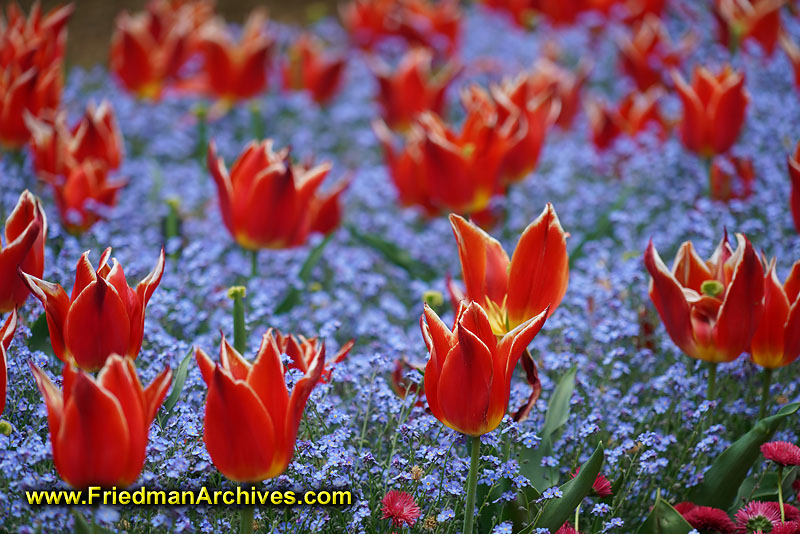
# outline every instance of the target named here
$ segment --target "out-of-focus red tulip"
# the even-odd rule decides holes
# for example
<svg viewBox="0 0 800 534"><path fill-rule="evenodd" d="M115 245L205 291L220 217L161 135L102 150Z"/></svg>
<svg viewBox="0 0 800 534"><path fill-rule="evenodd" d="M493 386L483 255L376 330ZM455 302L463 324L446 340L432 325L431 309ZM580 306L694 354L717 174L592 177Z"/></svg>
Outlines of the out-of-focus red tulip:
<svg viewBox="0 0 800 534"><path fill-rule="evenodd" d="M744 123L749 96L745 88L745 79L743 74L733 70L727 65L715 75L702 66L695 67L690 86L677 71L673 71L673 79L683 105L683 115L680 127L681 138L686 148L705 157L727 152L736 141Z"/></svg>
<svg viewBox="0 0 800 534"><path fill-rule="evenodd" d="M517 132L508 151L503 160L501 171L502 179L506 184L520 181L535 169L546 135L559 116L561 109L561 102L553 98L551 91L535 92L531 86L528 74L523 74L512 80L504 80L502 84L491 87L491 92L498 114L498 123L503 124L508 120L515 120Z"/></svg>
<svg viewBox="0 0 800 534"><path fill-rule="evenodd" d="M755 173L751 159L741 158L728 155L724 155L713 158L710 170L710 192L712 199L727 202L733 199L746 199L752 194L755 177Z"/></svg>
<svg viewBox="0 0 800 534"><path fill-rule="evenodd" d="M776 260L767 265L767 273L764 280L764 313L759 323L751 342L750 351L752 361L758 365L770 369L786 366L796 360L800 354L800 261L795 262L788 276L782 285L778 279L776 271Z"/></svg>
<svg viewBox="0 0 800 534"><path fill-rule="evenodd" d="M7 389L7 351L14 335L17 323L17 318L16 309L12 309L11 313L0 328L0 414L1 416L5 408Z"/></svg>
<svg viewBox="0 0 800 534"><path fill-rule="evenodd" d="M217 469L229 479L241 482L257 482L280 475L287 467L292 458L298 429L307 400L322 375L325 358L324 344L320 346L310 363L305 374L295 385L290 395L285 384L285 369L281 360L281 353L270 331L263 336L261 345L253 363L246 360L223 338L220 349L220 362L215 364L202 349L195 349L195 357L208 390L204 420L204 439L208 453Z"/></svg>
<svg viewBox="0 0 800 534"><path fill-rule="evenodd" d="M667 0L624 0L623 4L626 10L625 19L630 22L635 22L643 20L646 16L653 15L660 17L667 3Z"/></svg>
<svg viewBox="0 0 800 534"><path fill-rule="evenodd" d="M603 150L609 147L619 134L634 138L639 134L650 129L656 132L662 140L666 138L669 131L669 126L661 114L658 105L658 100L661 95L661 91L655 87L643 93L637 92L630 93L621 101L616 109L611 109L603 102L599 102L591 99L587 101L587 113L592 134L592 141L599 150Z"/></svg>
<svg viewBox="0 0 800 534"><path fill-rule="evenodd" d="M288 59L282 66L283 89L292 90L307 90L315 101L320 104L325 104L329 102L339 89L346 64L344 56L333 56L325 53L320 42L308 34L304 34L291 46L288 52Z"/></svg>
<svg viewBox="0 0 800 534"><path fill-rule="evenodd" d="M30 137L24 118L26 114L38 116L48 110L57 108L60 100L62 84L62 65L66 36L66 25L73 8L72 4L56 8L44 16L39 5L35 4L27 18L16 3L8 3L5 18L0 13L0 144L8 148L16 149L25 144Z"/></svg>
<svg viewBox="0 0 800 534"><path fill-rule="evenodd" d="M703 261L696 252L691 242L687 241L680 248L671 271L667 269L651 241L644 255L645 266L652 277L649 292L653 302L671 339L687 356L713 363L731 362L748 349L764 310L764 273L761 263L750 242L741 234L736 235L738 245L735 251L730 246L726 234L709 260Z"/></svg>
<svg viewBox="0 0 800 534"><path fill-rule="evenodd" d="M488 8L507 14L519 27L526 29L530 27L536 15L536 10L534 6L534 1L530 0L481 0L480 3Z"/></svg>
<svg viewBox="0 0 800 534"><path fill-rule="evenodd" d="M551 91L553 97L558 99L561 105L560 112L556 121L557 125L565 130L569 129L580 107L581 98L580 94L582 87L589 75L592 66L586 61L581 61L575 72L569 71L545 57L536 61L528 81L529 85L529 90L533 95Z"/></svg>
<svg viewBox="0 0 800 534"><path fill-rule="evenodd" d="M108 248L103 252L96 272L88 259L89 251L85 252L77 262L75 283L69 297L61 285L49 282L20 271L33 295L41 301L45 310L52 348L56 356L67 365L73 365L90 372L100 370L112 354L121 354L135 360L141 348L144 331L145 309L163 274L165 258L162 248L156 267L134 289L128 286L122 266L114 258L113 267L108 264L112 248Z"/></svg>
<svg viewBox="0 0 800 534"><path fill-rule="evenodd" d="M317 191L332 166L327 162L311 168L291 163L288 149L273 151L273 141L269 139L262 142L251 142L240 155L229 172L222 159L217 157L216 147L213 141L209 144L207 164L217 186L220 209L224 223L235 240L244 248L254 250L265 248L279 249L300 246L306 242L310 233L328 234L337 228L341 221L340 195L349 183L343 181L336 185L330 193L323 195Z"/></svg>
<svg viewBox="0 0 800 534"><path fill-rule="evenodd" d="M443 112L446 90L461 68L454 62L448 62L435 71L432 68L433 53L428 49L416 48L407 52L395 70L378 61L374 61L373 70L378 82L377 99L381 109L383 119L390 128L406 130L420 112L431 111L439 115Z"/></svg>
<svg viewBox="0 0 800 534"><path fill-rule="evenodd" d="M108 101L104 101L97 107L93 102L88 105L85 113L79 122L70 130L66 124L66 111L61 111L51 114L45 119L38 119L29 115L27 119L28 127L31 133L31 145L34 167L39 175L45 180L56 184L58 176L67 177L74 167L88 161L111 170L117 169L120 165L123 155L123 142L113 109Z"/></svg>
<svg viewBox="0 0 800 534"><path fill-rule="evenodd" d="M277 330L272 330L272 334L280 353L288 355L292 361L288 364L287 369L298 369L304 373L308 372L309 368L313 365L322 344L317 337L307 338L303 336L295 336L291 334L283 334ZM329 383L334 368L338 363L342 362L354 345L354 339L344 344L331 360L325 362L321 377L323 383Z"/></svg>
<svg viewBox="0 0 800 534"><path fill-rule="evenodd" d="M796 230L800 234L800 142L797 143L794 154L787 158L787 165L791 182L790 206Z"/></svg>
<svg viewBox="0 0 800 534"><path fill-rule="evenodd" d="M267 16L263 10L254 10L247 19L239 42L235 44L222 19L215 19L205 25L201 31L201 51L204 59L203 72L203 86L206 91L227 104L252 98L265 90L267 85L267 72L273 40L267 31Z"/></svg>
<svg viewBox="0 0 800 534"><path fill-rule="evenodd" d="M0 241L0 313L5 313L13 310L24 303L30 292L18 272L21 269L36 276L42 276L44 265L44 247L47 234L47 222L45 213L39 200L26 189L21 195L14 209L7 219L5 226L5 242Z"/></svg>
<svg viewBox="0 0 800 534"><path fill-rule="evenodd" d="M145 11L131 15L123 11L116 19L110 54L110 68L124 88L141 98L160 99L165 88L177 82L183 67L199 46L198 30L210 17L213 9L211 3L201 0L185 2L171 2L167 0L151 0Z"/></svg>
<svg viewBox="0 0 800 534"><path fill-rule="evenodd" d="M787 55L793 67L794 73L794 81L796 89L800 90L800 48L792 39L789 35L782 31L780 38L780 44L782 48Z"/></svg>
<svg viewBox="0 0 800 534"><path fill-rule="evenodd" d="M118 191L128 183L123 179L111 179L105 166L90 160L71 169L67 175L58 179L52 183L56 202L65 229L70 233L79 234L87 230L97 221L103 219L116 204Z"/></svg>
<svg viewBox="0 0 800 534"><path fill-rule="evenodd" d="M660 18L650 13L640 22L636 25L630 35L622 35L618 40L622 70L633 79L640 91L645 91L655 85L661 85L664 81L664 74L668 71L679 66L683 58L693 45L694 37L689 34L682 39L680 44L675 45L670 38L666 28Z"/></svg>
<svg viewBox="0 0 800 534"><path fill-rule="evenodd" d="M54 464L62 479L74 488L84 489L90 486L99 486L104 488L127 487L137 480L144 464L149 429L167 393L173 375L168 366L144 389L131 359L114 354L110 356L96 377L66 364L64 368L63 392L58 390L45 373L31 362L30 366L47 408Z"/></svg>
<svg viewBox="0 0 800 534"><path fill-rule="evenodd" d="M460 305L452 331L445 325L434 311L426 304L420 321L423 337L430 355L425 374L425 392L432 414L445 425L459 432L472 436L478 436L492 431L498 426L506 412L510 393L510 381L517 363L529 344L543 326L547 317L547 309L522 323L499 339L493 331L486 311L475 301Z"/></svg>
<svg viewBox="0 0 800 534"><path fill-rule="evenodd" d="M340 9L341 18L355 45L361 48L370 49L388 37L398 37L404 39L410 46L420 46L437 51L440 55L451 56L459 47L461 15L457 0L447 0L432 3L428 0L354 0Z"/></svg>
<svg viewBox="0 0 800 534"><path fill-rule="evenodd" d="M420 399L417 403L418 407L422 405L421 398L425 396L424 388L424 384L422 389L415 383L410 381L404 376L407 371L415 370L419 372L421 377L424 373L424 366L410 362L406 357L395 359L395 364L391 376L391 386L396 395L401 398L405 398L409 395L419 395Z"/></svg>
<svg viewBox="0 0 800 534"><path fill-rule="evenodd" d="M555 26L569 25L575 22L578 16L586 10L589 2L586 0L532 0L533 7L537 12Z"/></svg>
<svg viewBox="0 0 800 534"><path fill-rule="evenodd" d="M748 40L756 41L768 56L772 55L778 43L781 25L780 18L780 11L786 0L714 0L712 11L717 24L719 41L724 45L735 51L740 44Z"/></svg>
<svg viewBox="0 0 800 534"><path fill-rule="evenodd" d="M463 292L451 282L450 288L454 309L458 307L460 299L478 302L487 312L492 328L496 335L503 335L548 308L551 314L557 309L567 289L569 274L569 264L566 246L567 234L563 231L553 205L548 203L542 213L522 233L510 261L501 244L476 225L455 214L449 217L458 246L463 279L467 290Z"/></svg>

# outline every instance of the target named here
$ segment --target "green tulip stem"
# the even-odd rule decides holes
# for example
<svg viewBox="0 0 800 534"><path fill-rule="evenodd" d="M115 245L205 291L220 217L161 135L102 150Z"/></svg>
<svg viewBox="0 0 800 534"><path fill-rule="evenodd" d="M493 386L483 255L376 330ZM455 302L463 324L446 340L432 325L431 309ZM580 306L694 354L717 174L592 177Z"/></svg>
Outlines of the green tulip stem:
<svg viewBox="0 0 800 534"><path fill-rule="evenodd" d="M763 379L759 415L759 419L763 419L766 415L767 407L769 403L770 393L770 389L772 381L773 370L765 367L763 374Z"/></svg>
<svg viewBox="0 0 800 534"><path fill-rule="evenodd" d="M254 514L254 505L248 505L244 506L240 509L240 521L239 534L253 534ZM242 486L247 490L247 485Z"/></svg>
<svg viewBox="0 0 800 534"><path fill-rule="evenodd" d="M246 346L246 334L243 299L246 295L246 288L242 286L232 286L228 291L228 297L233 300L234 345L234 347L240 354L244 353Z"/></svg>
<svg viewBox="0 0 800 534"><path fill-rule="evenodd" d="M251 252L251 278L257 277L258 272L258 250L254 248Z"/></svg>
<svg viewBox="0 0 800 534"><path fill-rule="evenodd" d="M476 437L468 437L468 441L471 455L470 466L468 475L466 492L467 492L466 498L463 534L473 534L474 514L477 487L478 471L480 456L480 436Z"/></svg>
<svg viewBox="0 0 800 534"><path fill-rule="evenodd" d="M718 364L715 362L709 362L708 367L707 397L707 400L714 400L716 393L716 380L717 368Z"/></svg>

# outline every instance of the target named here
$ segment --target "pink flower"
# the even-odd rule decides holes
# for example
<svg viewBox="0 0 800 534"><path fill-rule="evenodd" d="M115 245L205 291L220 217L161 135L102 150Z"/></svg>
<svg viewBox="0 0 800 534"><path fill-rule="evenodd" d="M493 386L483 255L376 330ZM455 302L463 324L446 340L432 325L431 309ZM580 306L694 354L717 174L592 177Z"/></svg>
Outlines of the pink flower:
<svg viewBox="0 0 800 534"><path fill-rule="evenodd" d="M565 522L556 532L555 534L580 534L569 522Z"/></svg>
<svg viewBox="0 0 800 534"><path fill-rule="evenodd" d="M610 481L602 474L598 474L592 486L593 492L595 496L602 498L612 495L612 489ZM579 472L580 468L577 468L571 476L573 478L577 476Z"/></svg>
<svg viewBox="0 0 800 534"><path fill-rule="evenodd" d="M753 534L760 531L770 532L776 526L781 522L780 511L777 505L771 506L776 503L770 503L758 501L751 501L735 513L736 532L740 534Z"/></svg>
<svg viewBox="0 0 800 534"><path fill-rule="evenodd" d="M382 500L382 505L383 519L391 519L393 526L400 527L404 525L413 526L421 514L420 508L415 502L411 495L403 491L391 490L385 496Z"/></svg>
<svg viewBox="0 0 800 534"><path fill-rule="evenodd" d="M716 532L722 534L734 534L736 526L724 510L705 506L698 506L688 502L676 504L675 508L692 527L702 532Z"/></svg>
<svg viewBox="0 0 800 534"><path fill-rule="evenodd" d="M770 534L800 534L800 522L794 521L790 521L785 523L779 524L773 528Z"/></svg>
<svg viewBox="0 0 800 534"><path fill-rule="evenodd" d="M765 458L776 463L783 467L790 466L800 466L800 447L788 442L780 441L767 442L761 446L761 451Z"/></svg>

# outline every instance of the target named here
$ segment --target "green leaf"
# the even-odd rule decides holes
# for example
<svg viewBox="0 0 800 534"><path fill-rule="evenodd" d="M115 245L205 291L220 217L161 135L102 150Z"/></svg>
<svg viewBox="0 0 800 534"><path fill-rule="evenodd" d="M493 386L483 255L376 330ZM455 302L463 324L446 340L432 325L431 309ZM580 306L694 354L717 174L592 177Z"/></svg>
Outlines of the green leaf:
<svg viewBox="0 0 800 534"><path fill-rule="evenodd" d="M362 233L352 227L348 227L348 230L354 239L371 248L380 254L384 259L408 272L413 278L425 281L430 281L437 277L437 273L432 268L421 262L412 258L406 250L393 243L387 241L375 235Z"/></svg>
<svg viewBox="0 0 800 534"><path fill-rule="evenodd" d="M746 478L751 467L760 455L760 446L769 440L783 420L797 412L800 408L800 403L795 403L784 406L777 414L759 420L753 428L731 445L716 458L709 469L705 472L702 483L693 490L689 500L699 505L710 506L723 509L729 509L734 502L740 487Z"/></svg>
<svg viewBox="0 0 800 534"><path fill-rule="evenodd" d="M562 526L574 513L577 507L592 490L592 486L604 463L604 450L601 442L591 456L581 467L578 475L565 483L560 488L563 495L559 498L551 500L545 505L541 514L535 525L536 528L547 528L554 531Z"/></svg>
<svg viewBox="0 0 800 534"><path fill-rule="evenodd" d="M739 504L752 500L767 501L778 501L778 490L777 482L778 476L776 472L772 472L762 475L764 476L748 477L741 485L733 508L738 508ZM792 494L792 485L798 476L798 467L794 467L784 470L782 486L784 496Z"/></svg>
<svg viewBox="0 0 800 534"><path fill-rule="evenodd" d="M28 341L28 346L31 351L42 351L48 353L52 353L52 348L49 339L49 332L45 313L41 313L33 323L31 326L31 335Z"/></svg>
<svg viewBox="0 0 800 534"><path fill-rule="evenodd" d="M536 448L524 449L521 455L522 459L521 468L522 474L527 477L533 486L537 488L544 488L556 485L558 473L556 468L542 467L541 462L544 457L552 454L554 444L558 439L568 419L570 410L570 401L575 385L575 377L578 369L574 366L559 380L558 384L549 401L545 422L539 434L541 441Z"/></svg>
<svg viewBox="0 0 800 534"><path fill-rule="evenodd" d="M333 233L329 233L318 245L316 245L311 251L301 267L298 277L302 281L304 286L308 283L313 269L319 262L322 257L323 250L331 240ZM286 295L276 308L275 313L280 314L286 313L300 303L302 295L302 291L295 287L291 287Z"/></svg>
<svg viewBox="0 0 800 534"><path fill-rule="evenodd" d="M169 395L163 405L163 410L165 414L163 418L159 418L159 423L162 427L168 420L171 413L179 398L187 376L189 363L193 354L193 350L190 350L180 363L174 375L173 387Z"/></svg>
<svg viewBox="0 0 800 534"><path fill-rule="evenodd" d="M80 512L74 509L72 510L75 521L74 524L74 534L93 534L93 529Z"/></svg>
<svg viewBox="0 0 800 534"><path fill-rule="evenodd" d="M657 492L656 502L647 518L637 531L637 534L687 534L692 530L692 526L668 503L661 499L660 492Z"/></svg>

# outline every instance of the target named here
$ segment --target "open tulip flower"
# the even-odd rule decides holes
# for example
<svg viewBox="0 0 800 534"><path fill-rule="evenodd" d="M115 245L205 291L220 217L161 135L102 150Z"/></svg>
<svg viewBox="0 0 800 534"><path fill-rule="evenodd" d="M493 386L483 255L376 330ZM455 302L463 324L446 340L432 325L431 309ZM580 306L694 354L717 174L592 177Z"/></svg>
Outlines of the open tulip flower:
<svg viewBox="0 0 800 534"><path fill-rule="evenodd" d="M665 266L651 240L644 255L645 266L652 277L649 294L671 339L688 356L715 364L733 361L748 349L764 310L764 272L761 263L750 242L741 234L737 234L737 249L732 251L726 234L709 260L703 261L696 252L691 242L687 241L680 247L671 271Z"/></svg>
<svg viewBox="0 0 800 534"><path fill-rule="evenodd" d="M552 204L548 203L542 213L522 232L511 261L500 243L474 224L455 214L449 217L458 246L463 279L466 287L464 292L451 281L449 287L454 308L458 308L462 300L478 302L486 311L494 334L501 336L548 309L550 313L554 312L560 303L567 289L569 273L569 265L566 247L566 237Z"/></svg>
<svg viewBox="0 0 800 534"><path fill-rule="evenodd" d="M772 55L778 43L781 28L780 13L782 7L786 4L786 0L713 0L712 12L717 23L719 42L735 51L740 44L748 40L752 40L759 44L768 57Z"/></svg>
<svg viewBox="0 0 800 534"><path fill-rule="evenodd" d="M726 66L715 75L704 67L698 66L694 70L690 86L677 71L673 71L673 78L683 106L683 115L680 125L680 133L681 139L686 148L702 156L706 157L727 152L736 141L744 123L749 97L744 85L745 81L744 75L733 70L730 66Z"/></svg>
<svg viewBox="0 0 800 534"><path fill-rule="evenodd" d="M31 149L33 153L34 168L41 177L51 183L57 182L56 176L67 177L74 167L86 161L91 161L110 170L116 169L120 166L123 154L123 141L113 109L108 101L104 101L98 106L91 102L80 121L70 130L66 123L66 114L63 110L52 114L48 121L30 116L26 117L31 134Z"/></svg>
<svg viewBox="0 0 800 534"><path fill-rule="evenodd" d="M222 19L213 19L201 29L201 43L200 47L203 60L202 84L205 91L220 100L223 106L228 106L238 101L249 99L264 91L267 85L267 72L273 40L266 30L267 20L266 12L260 10L254 10L247 19L239 42L235 44Z"/></svg>
<svg viewBox="0 0 800 534"><path fill-rule="evenodd" d="M406 130L420 112L431 111L439 115L443 112L446 90L460 70L460 66L453 62L448 62L434 71L432 67L433 55L429 49L417 48L407 51L394 70L378 60L373 61L372 69L378 82L377 98L384 122L392 129Z"/></svg>
<svg viewBox="0 0 800 534"><path fill-rule="evenodd" d="M200 0L174 3L167 0L150 0L145 11L132 15L123 11L116 19L110 54L110 68L123 87L141 98L158 100L167 86L177 83L181 70L198 46L198 28L211 16L211 3Z"/></svg>
<svg viewBox="0 0 800 534"><path fill-rule="evenodd" d="M650 129L656 132L659 138L665 140L669 132L669 126L661 114L658 105L658 101L661 95L661 89L654 87L643 93L637 92L630 93L622 99L616 109L610 107L605 103L591 99L587 99L587 112L591 133L592 141L599 150L603 150L609 147L620 134L633 138L639 134Z"/></svg>
<svg viewBox="0 0 800 534"><path fill-rule="evenodd" d="M37 3L27 18L16 3L7 3L5 18L0 12L0 144L7 148L17 149L24 145L29 139L29 132L25 122L26 113L37 117L46 111L57 108L60 101L62 85L62 63L65 47L67 21L73 10L72 4L56 8L44 16Z"/></svg>
<svg viewBox="0 0 800 534"><path fill-rule="evenodd" d="M72 234L79 234L86 231L97 221L105 218L116 204L119 191L126 185L127 181L121 178L109 178L107 168L101 163L94 160L88 160L72 168L65 176L59 177L51 183L56 203L64 228Z"/></svg>
<svg viewBox="0 0 800 534"><path fill-rule="evenodd" d="M323 195L317 191L331 168L329 162L310 168L290 162L289 149L273 151L273 141L268 139L259 143L253 141L245 149L236 161L229 172L222 159L217 157L214 141L209 144L207 159L209 168L218 190L220 210L225 225L235 240L244 248L254 250L265 248L279 249L300 246L306 242L310 233L328 234L337 228L341 220L341 210L339 198L347 185L346 181L339 182L330 193Z"/></svg>
<svg viewBox="0 0 800 534"><path fill-rule="evenodd" d="M340 88L346 64L346 57L329 55L324 51L320 42L309 34L303 34L288 50L288 60L284 62L282 69L283 87L288 90L307 90L313 99L319 104L323 105L329 102Z"/></svg>
<svg viewBox="0 0 800 534"><path fill-rule="evenodd" d="M7 385L7 350L14 336L17 323L17 317L16 310L12 310L11 314L8 316L0 329L0 416L3 413L6 401Z"/></svg>
<svg viewBox="0 0 800 534"><path fill-rule="evenodd" d="M0 313L6 313L22 305L30 293L25 283L18 273L20 269L39 277L43 275L44 265L45 242L47 235L47 223L46 216L39 199L26 190L21 194L16 206L5 222L5 243L0 238Z"/></svg>
<svg viewBox="0 0 800 534"><path fill-rule="evenodd" d="M318 337L307 338L303 336L295 336L291 334L283 334L277 330L273 330L273 337L281 354L286 354L291 360L286 369L298 369L305 374L314 363L321 346L324 342L320 343ZM321 376L321 382L329 383L334 367L346 357L354 345L354 340L350 340L342 346L334 357L330 361L326 361Z"/></svg>
<svg viewBox="0 0 800 534"><path fill-rule="evenodd" d="M764 281L764 313L752 339L750 347L751 358L754 363L768 369L773 369L785 366L794 361L800 356L800 261L795 262L783 285L779 281L776 271L776 263L774 259L767 267L767 272Z"/></svg>
<svg viewBox="0 0 800 534"><path fill-rule="evenodd" d="M682 39L680 44L676 46L672 41L662 20L656 15L648 14L635 26L632 35L623 35L618 40L622 70L634 81L640 91L645 91L655 85L662 85L665 73L670 69L678 67L688 51L693 45L694 38L688 35Z"/></svg>
<svg viewBox="0 0 800 534"><path fill-rule="evenodd" d="M31 362L30 366L47 408L54 464L62 479L75 489L85 489L92 485L106 488L127 487L136 481L144 465L149 429L167 393L173 375L168 366L144 389L131 359L114 354L109 357L95 378L87 373L68 364L64 366L63 392L58 389L44 372Z"/></svg>
<svg viewBox="0 0 800 534"><path fill-rule="evenodd" d="M26 273L21 273L34 296L41 301L45 309L50 338L54 353L61 361L90 372L100 370L111 354L119 354L135 359L141 348L144 331L145 309L163 274L165 259L163 248L156 266L134 289L128 286L122 266L114 258L112 266L108 265L112 248L108 248L103 252L96 272L89 260L89 251L85 252L77 262L75 282L70 297L60 284L50 283Z"/></svg>
<svg viewBox="0 0 800 534"><path fill-rule="evenodd" d="M281 360L281 352L270 330L262 338L262 342L254 362L249 362L223 338L220 348L220 362L215 364L202 349L196 349L195 356L203 378L208 388L204 420L204 439L207 450L214 464L222 474L233 481L254 483L278 476L285 471L292 458L298 430L308 398L321 377L325 363L324 345L320 345L308 363L304 376L296 383L291 393L286 390L284 365Z"/></svg>
<svg viewBox="0 0 800 534"><path fill-rule="evenodd" d="M510 381L517 363L528 345L539 332L546 320L548 313L546 308L539 314L523 322L498 339L491 326L489 316L478 303L465 301L460 304L452 332L426 303L420 322L423 337L430 355L425 372L425 392L432 414L445 425L468 436L479 436L492 431L498 426L506 412L510 394Z"/></svg>
<svg viewBox="0 0 800 534"><path fill-rule="evenodd" d="M536 61L528 79L528 91L532 94L540 94L550 91L553 97L560 102L560 110L556 123L561 129L568 130L571 126L574 119L580 109L581 97L581 90L591 71L590 63L581 60L575 72L569 71L546 57L543 57Z"/></svg>
<svg viewBox="0 0 800 534"><path fill-rule="evenodd" d="M800 235L800 142L797 143L794 154L787 157L787 162L788 170L791 182L790 205L796 230Z"/></svg>

